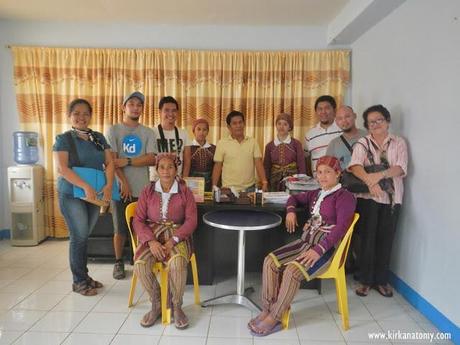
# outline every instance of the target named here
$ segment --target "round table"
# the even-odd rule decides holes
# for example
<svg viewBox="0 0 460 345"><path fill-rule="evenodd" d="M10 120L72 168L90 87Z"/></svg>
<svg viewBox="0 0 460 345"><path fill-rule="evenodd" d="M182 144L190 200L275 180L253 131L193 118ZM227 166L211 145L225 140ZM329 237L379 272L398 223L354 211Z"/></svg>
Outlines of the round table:
<svg viewBox="0 0 460 345"><path fill-rule="evenodd" d="M212 305L232 303L242 305L257 312L260 312L260 307L245 294L244 282L245 268L245 231L251 231L266 230L276 227L281 224L282 220L278 214L261 210L245 210L229 209L225 210L218 210L209 212L203 215L203 222L217 229L239 231L238 244L238 258L237 281L237 289L236 293L220 296L204 301L201 305L205 307Z"/></svg>

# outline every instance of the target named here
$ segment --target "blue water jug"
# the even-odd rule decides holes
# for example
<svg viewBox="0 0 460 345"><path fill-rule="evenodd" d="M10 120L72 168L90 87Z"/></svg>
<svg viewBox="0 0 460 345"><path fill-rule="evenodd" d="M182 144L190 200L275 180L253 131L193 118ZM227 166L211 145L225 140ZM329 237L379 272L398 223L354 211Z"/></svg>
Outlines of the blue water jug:
<svg viewBox="0 0 460 345"><path fill-rule="evenodd" d="M13 132L14 144L14 159L17 164L35 164L38 160L38 133L34 132L21 131Z"/></svg>

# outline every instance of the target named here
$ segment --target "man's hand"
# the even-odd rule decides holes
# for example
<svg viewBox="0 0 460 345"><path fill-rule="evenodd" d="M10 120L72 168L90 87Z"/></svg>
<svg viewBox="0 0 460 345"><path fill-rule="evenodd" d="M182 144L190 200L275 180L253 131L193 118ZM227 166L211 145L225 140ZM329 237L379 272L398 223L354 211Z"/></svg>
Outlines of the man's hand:
<svg viewBox="0 0 460 345"><path fill-rule="evenodd" d="M286 216L285 222L287 231L290 233L291 233L295 232L296 228L296 226L298 226L296 213L294 212L289 212Z"/></svg>
<svg viewBox="0 0 460 345"><path fill-rule="evenodd" d="M379 172L375 173L371 173L367 174L365 182L369 187L370 188L374 186L375 185L377 185L382 178L383 177L381 173Z"/></svg>
<svg viewBox="0 0 460 345"><path fill-rule="evenodd" d="M115 168L121 168L127 166L128 162L128 159L126 158L118 158L114 159Z"/></svg>
<svg viewBox="0 0 460 345"><path fill-rule="evenodd" d="M102 200L109 202L110 202L112 198L112 186L106 185L105 185L102 190L102 195L103 193Z"/></svg>
<svg viewBox="0 0 460 345"><path fill-rule="evenodd" d="M308 268L312 266L317 262L320 257L320 256L317 252L312 249L310 249L305 252L301 254L295 259L299 261L300 265L301 264Z"/></svg>
<svg viewBox="0 0 460 345"><path fill-rule="evenodd" d="M132 193L129 186L127 182L126 183L120 182L120 194L122 199L126 202L131 200L132 198Z"/></svg>
<svg viewBox="0 0 460 345"><path fill-rule="evenodd" d="M382 197L386 194L385 193L381 188L379 184L377 184L369 188L370 192L371 195L375 197Z"/></svg>

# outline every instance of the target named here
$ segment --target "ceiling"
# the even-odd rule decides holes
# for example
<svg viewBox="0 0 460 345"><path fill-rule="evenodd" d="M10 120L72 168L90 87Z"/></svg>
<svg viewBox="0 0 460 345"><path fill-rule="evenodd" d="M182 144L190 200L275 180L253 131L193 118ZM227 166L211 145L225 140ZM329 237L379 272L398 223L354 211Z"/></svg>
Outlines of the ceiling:
<svg viewBox="0 0 460 345"><path fill-rule="evenodd" d="M329 24L350 0L162 0L72 0L0 0L0 19L45 21L93 22L116 23L138 23L188 25L249 25L318 26L325 26Z"/></svg>

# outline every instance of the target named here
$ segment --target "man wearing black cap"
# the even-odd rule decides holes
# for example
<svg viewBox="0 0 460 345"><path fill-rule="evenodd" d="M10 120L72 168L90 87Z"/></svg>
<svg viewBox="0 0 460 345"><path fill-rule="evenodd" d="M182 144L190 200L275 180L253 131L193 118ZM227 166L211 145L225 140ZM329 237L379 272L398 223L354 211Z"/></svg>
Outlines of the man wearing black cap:
<svg viewBox="0 0 460 345"><path fill-rule="evenodd" d="M128 204L137 200L143 187L149 183L149 172L148 167L155 164L154 148L155 140L153 131L139 123L139 119L143 112L145 96L140 92L137 91L127 95L123 101L123 106L124 118L122 123L114 125L110 128L106 137L110 143L113 153L113 157L115 162L116 174L120 187L121 201L112 201L112 214L114 226L114 239L113 241L116 261L113 272L114 279L123 279L125 276L123 257L123 249L128 232L128 228L125 219L125 209Z"/></svg>

